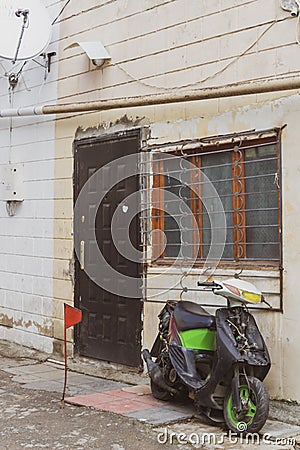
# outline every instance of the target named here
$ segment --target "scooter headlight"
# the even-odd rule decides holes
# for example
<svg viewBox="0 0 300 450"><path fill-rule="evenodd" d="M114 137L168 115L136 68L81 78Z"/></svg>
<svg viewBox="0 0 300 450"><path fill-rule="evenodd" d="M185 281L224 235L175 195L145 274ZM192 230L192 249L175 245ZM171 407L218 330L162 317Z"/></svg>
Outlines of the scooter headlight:
<svg viewBox="0 0 300 450"><path fill-rule="evenodd" d="M242 291L242 296L248 301L253 303L257 303L261 302L261 294L253 293L245 291Z"/></svg>

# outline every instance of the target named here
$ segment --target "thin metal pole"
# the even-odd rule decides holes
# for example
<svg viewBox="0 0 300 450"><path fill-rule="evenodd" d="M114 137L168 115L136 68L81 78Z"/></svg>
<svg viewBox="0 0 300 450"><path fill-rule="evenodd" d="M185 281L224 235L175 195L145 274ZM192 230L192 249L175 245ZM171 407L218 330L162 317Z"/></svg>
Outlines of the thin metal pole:
<svg viewBox="0 0 300 450"><path fill-rule="evenodd" d="M68 371L67 364L67 348L66 329L66 317L65 304L64 307L64 366L65 370L64 377L64 384L62 397L61 402L62 408L64 408L64 407L65 401L64 403L66 389L67 383L67 369Z"/></svg>

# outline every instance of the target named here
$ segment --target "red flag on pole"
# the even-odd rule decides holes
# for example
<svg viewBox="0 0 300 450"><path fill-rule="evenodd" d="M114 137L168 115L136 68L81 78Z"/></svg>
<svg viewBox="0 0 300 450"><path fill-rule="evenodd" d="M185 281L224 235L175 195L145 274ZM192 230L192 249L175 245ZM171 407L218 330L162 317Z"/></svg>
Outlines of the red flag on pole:
<svg viewBox="0 0 300 450"><path fill-rule="evenodd" d="M82 320L82 311L77 308L69 306L68 304L64 304L64 324L65 328L69 328L69 327L73 326L78 323Z"/></svg>
<svg viewBox="0 0 300 450"><path fill-rule="evenodd" d="M77 324L82 321L82 311L65 303L64 306L64 351L65 373L65 378L62 398L61 403L62 401L62 406L64 406L64 401L67 383L67 347L66 332L67 328L68 328Z"/></svg>

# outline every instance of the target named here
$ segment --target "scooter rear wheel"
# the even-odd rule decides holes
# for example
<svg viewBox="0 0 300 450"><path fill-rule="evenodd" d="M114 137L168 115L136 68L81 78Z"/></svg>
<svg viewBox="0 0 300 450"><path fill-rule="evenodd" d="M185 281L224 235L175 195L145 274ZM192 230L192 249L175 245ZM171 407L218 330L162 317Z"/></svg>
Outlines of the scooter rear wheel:
<svg viewBox="0 0 300 450"><path fill-rule="evenodd" d="M154 398L155 398L162 401L169 401L172 397L170 393L168 391L164 390L159 386L151 380L150 381L151 391Z"/></svg>
<svg viewBox="0 0 300 450"><path fill-rule="evenodd" d="M253 377L254 378L249 378L249 388L246 383L240 386L239 387L239 394L241 399L245 406L244 410L240 412L235 411L232 406L232 394L231 389L227 394L224 400L224 406L223 410L226 423L229 429L235 433L252 433L259 432L265 423L267 419L269 411L269 396L262 382L258 379Z"/></svg>
<svg viewBox="0 0 300 450"><path fill-rule="evenodd" d="M169 401L172 397L171 393L167 391L159 386L151 379L150 378L150 382L151 392L154 398L158 400L165 401ZM163 369L163 361L162 356L160 353L159 355L156 359L156 364L158 364L162 371Z"/></svg>

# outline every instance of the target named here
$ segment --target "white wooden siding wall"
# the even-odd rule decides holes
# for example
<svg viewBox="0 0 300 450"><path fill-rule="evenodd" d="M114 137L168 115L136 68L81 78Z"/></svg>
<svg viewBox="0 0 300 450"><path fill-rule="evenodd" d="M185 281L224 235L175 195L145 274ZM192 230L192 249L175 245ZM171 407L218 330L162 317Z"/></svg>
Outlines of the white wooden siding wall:
<svg viewBox="0 0 300 450"><path fill-rule="evenodd" d="M13 163L24 163L25 200L17 207L15 216L8 217L5 202L0 201L0 337L9 340L52 353L53 324L52 319L53 277L53 222L54 200L54 148L55 126L52 117L14 118L12 122L13 127L11 149L9 151L9 119L0 119L0 164L8 164L10 156ZM34 62L28 62L14 94L14 106L28 106L39 103L56 102L57 63L52 66L47 81L43 84L44 70ZM0 77L0 109L9 108L7 79ZM48 0L44 2L48 6L50 16L54 18L57 14L61 3ZM3 67L10 68L8 61L1 61L0 73L4 72ZM58 24L53 29L53 39L57 41L58 35ZM55 43L51 43L47 51L57 51Z"/></svg>

